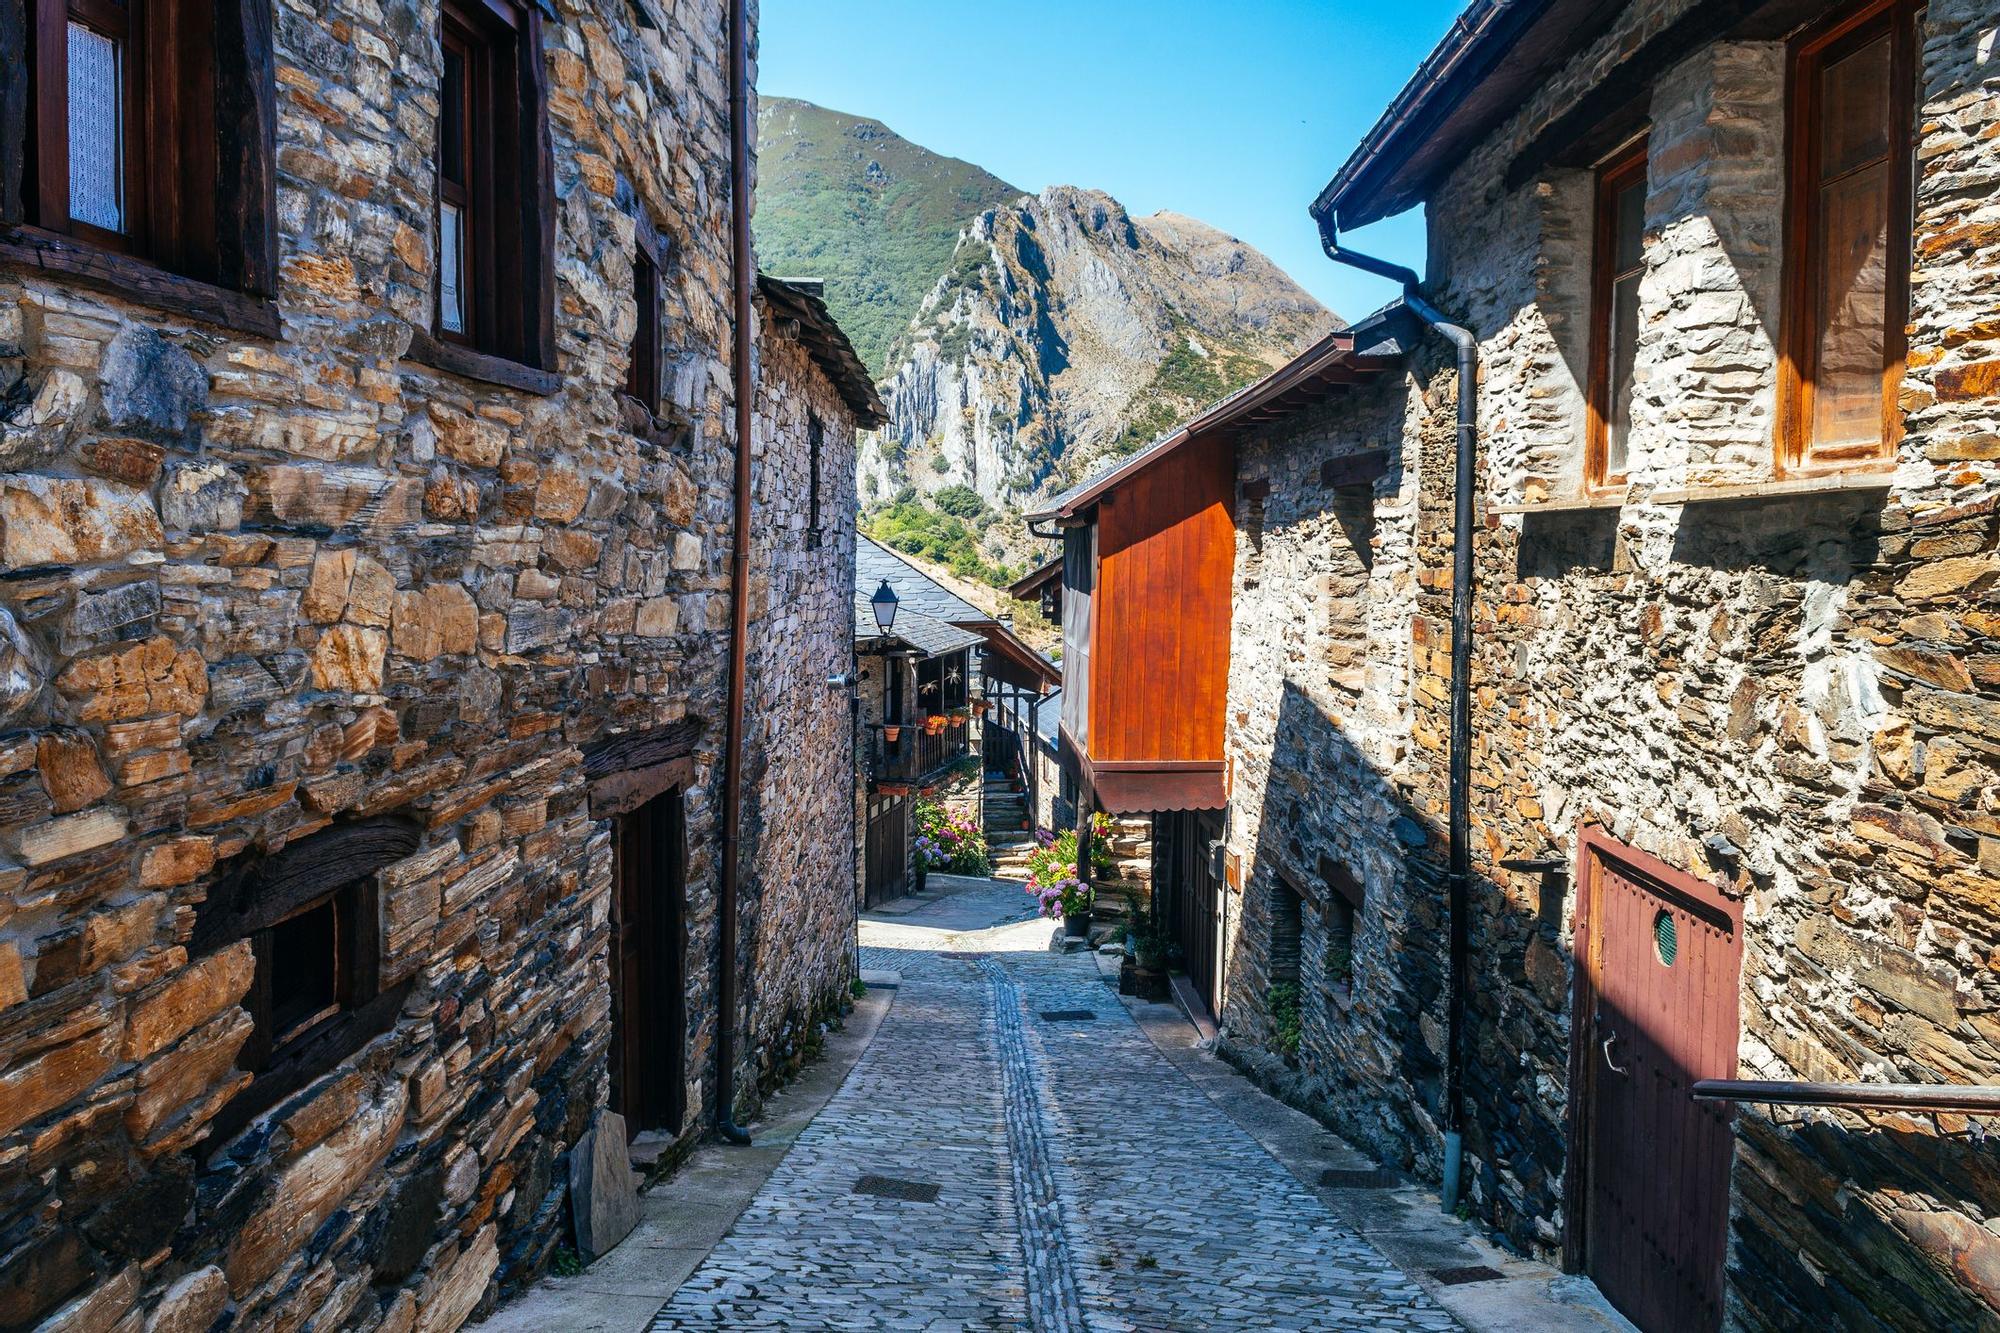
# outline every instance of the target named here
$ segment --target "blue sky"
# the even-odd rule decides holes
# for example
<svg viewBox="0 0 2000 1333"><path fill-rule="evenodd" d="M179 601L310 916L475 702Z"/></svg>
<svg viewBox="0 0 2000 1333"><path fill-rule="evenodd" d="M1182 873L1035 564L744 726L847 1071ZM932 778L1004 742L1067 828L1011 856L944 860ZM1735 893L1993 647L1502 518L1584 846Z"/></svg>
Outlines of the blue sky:
<svg viewBox="0 0 2000 1333"><path fill-rule="evenodd" d="M1462 7L1462 0L1407 0L1395 5L1289 0L1020 0L1004 6L959 0L761 0L759 89L762 94L797 97L876 120L929 149L974 162L1024 190L1067 183L1106 190L1139 215L1167 208L1202 219L1253 244L1339 314L1355 319L1394 296L1388 283L1332 265L1320 253L1307 206ZM1422 268L1422 214L1415 210L1352 235L1357 246Z"/></svg>

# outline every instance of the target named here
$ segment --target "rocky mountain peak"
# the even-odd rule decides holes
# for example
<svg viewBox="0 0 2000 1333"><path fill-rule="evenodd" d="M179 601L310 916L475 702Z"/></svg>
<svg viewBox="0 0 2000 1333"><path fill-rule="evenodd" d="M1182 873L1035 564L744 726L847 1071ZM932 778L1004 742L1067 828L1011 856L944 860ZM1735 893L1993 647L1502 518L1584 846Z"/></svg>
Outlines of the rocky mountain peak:
<svg viewBox="0 0 2000 1333"><path fill-rule="evenodd" d="M1170 212L1136 219L1118 200L1101 191L1063 185L989 209L969 222L905 334L894 345L884 388L892 423L862 450L862 501L887 499L907 484L922 492L967 486L998 511L1018 506L1083 474L1111 455L1138 447L1177 420L1266 372L1334 325L1335 318L1254 249L1212 227Z"/></svg>

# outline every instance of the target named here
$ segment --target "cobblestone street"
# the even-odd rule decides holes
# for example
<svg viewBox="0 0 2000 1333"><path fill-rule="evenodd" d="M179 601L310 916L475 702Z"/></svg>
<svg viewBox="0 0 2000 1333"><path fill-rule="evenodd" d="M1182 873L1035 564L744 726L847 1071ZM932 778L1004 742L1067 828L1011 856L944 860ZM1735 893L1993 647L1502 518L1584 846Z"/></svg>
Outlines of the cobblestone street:
<svg viewBox="0 0 2000 1333"><path fill-rule="evenodd" d="M655 1329L1449 1329L1457 1326L1413 1281L1352 1231L1160 1053L1103 980L1092 956L1047 953L1050 923L1033 919L1017 885L975 889L862 925L863 965L871 975L896 974L894 1003L871 1047L722 1241L658 1316ZM912 1184L935 1200L900 1199L856 1188L865 1176Z"/></svg>

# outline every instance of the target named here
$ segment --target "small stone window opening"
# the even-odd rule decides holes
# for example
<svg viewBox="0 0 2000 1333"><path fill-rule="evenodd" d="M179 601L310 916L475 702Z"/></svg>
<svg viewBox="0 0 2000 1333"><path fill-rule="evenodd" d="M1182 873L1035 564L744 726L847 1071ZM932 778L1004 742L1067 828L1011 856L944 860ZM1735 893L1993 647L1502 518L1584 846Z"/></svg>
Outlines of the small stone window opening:
<svg viewBox="0 0 2000 1333"><path fill-rule="evenodd" d="M1375 560L1376 519L1373 484L1366 481L1337 486L1333 492L1331 512L1350 546L1357 563L1363 572L1372 572Z"/></svg>
<svg viewBox="0 0 2000 1333"><path fill-rule="evenodd" d="M1300 982L1303 929L1303 898L1293 886L1280 879L1273 884L1270 896L1271 921L1268 966L1269 983L1274 987L1286 985L1296 986Z"/></svg>
<svg viewBox="0 0 2000 1333"><path fill-rule="evenodd" d="M258 1073L280 1062L306 1042L320 1025L373 999L374 967L363 967L360 919L365 899L373 900L364 882L356 882L251 937L257 976L246 1002L255 1024L240 1061L243 1067Z"/></svg>
<svg viewBox="0 0 2000 1333"><path fill-rule="evenodd" d="M1779 394L1780 463L1792 467L1868 465L1892 455L1900 433L1899 388L1903 370L1910 280L1919 12L1923 6L1910 0L1876 0L1837 12L1800 35L1791 49L1789 171Z"/></svg>
<svg viewBox="0 0 2000 1333"><path fill-rule="evenodd" d="M1647 182L1647 140L1643 135L1602 163L1597 172L1591 294L1591 332L1585 478L1587 488L1601 489L1624 485L1628 476L1636 346L1639 329L1639 290L1644 271L1644 229Z"/></svg>
<svg viewBox="0 0 2000 1333"><path fill-rule="evenodd" d="M663 383L661 320L661 277L660 246L648 226L637 229L633 269L633 293L636 309L636 319L624 391L650 415L661 411Z"/></svg>
<svg viewBox="0 0 2000 1333"><path fill-rule="evenodd" d="M819 547L822 541L822 525L820 501L822 455L824 440L824 426L817 414L808 414L806 437L807 435L809 475L808 482L808 522L805 541L808 547Z"/></svg>
<svg viewBox="0 0 2000 1333"><path fill-rule="evenodd" d="M518 364L547 369L552 358L552 312L545 265L552 222L542 216L547 186L546 128L542 112L540 15L513 0L445 0L440 13L441 68L438 121L434 333L439 340Z"/></svg>
<svg viewBox="0 0 2000 1333"><path fill-rule="evenodd" d="M378 870L415 852L421 841L418 826L389 816L332 826L267 858L249 858L224 873L199 907L188 948L196 958L248 941L255 965L252 983L241 1002L254 1023L236 1064L256 1077L217 1115L210 1143L224 1143L253 1118L327 1073L392 1024L412 983L408 978L384 988Z"/></svg>
<svg viewBox="0 0 2000 1333"><path fill-rule="evenodd" d="M1323 960L1328 983L1344 992L1351 986L1354 972L1358 914L1364 902L1363 883L1344 866L1327 858L1322 858L1320 868L1322 877L1328 889L1323 916L1324 942Z"/></svg>

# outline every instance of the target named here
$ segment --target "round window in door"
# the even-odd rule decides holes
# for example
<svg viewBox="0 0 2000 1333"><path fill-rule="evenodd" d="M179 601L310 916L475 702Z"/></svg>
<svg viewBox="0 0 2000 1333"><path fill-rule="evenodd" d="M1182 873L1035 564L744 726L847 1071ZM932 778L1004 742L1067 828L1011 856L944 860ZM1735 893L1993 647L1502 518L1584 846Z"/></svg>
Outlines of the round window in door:
<svg viewBox="0 0 2000 1333"><path fill-rule="evenodd" d="M1673 967L1677 954L1677 926L1674 916L1670 911L1662 909L1656 913L1653 924L1653 933L1657 956L1664 966Z"/></svg>

